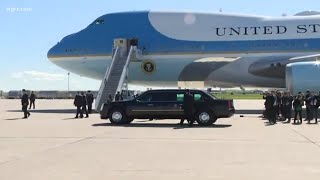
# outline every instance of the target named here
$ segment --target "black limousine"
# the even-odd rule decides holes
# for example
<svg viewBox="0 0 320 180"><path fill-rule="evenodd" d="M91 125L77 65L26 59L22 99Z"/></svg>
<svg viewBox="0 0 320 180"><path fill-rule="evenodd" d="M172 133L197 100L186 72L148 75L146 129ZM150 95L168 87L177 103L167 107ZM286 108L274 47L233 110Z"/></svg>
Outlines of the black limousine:
<svg viewBox="0 0 320 180"><path fill-rule="evenodd" d="M179 119L184 118L183 103L187 89L171 89L169 90L150 90L143 93L137 97L131 100L115 101L103 104L100 113L101 119L109 119L114 124L129 124L135 119ZM194 98L194 104L195 110L194 117L197 123L202 126L208 126L214 124L218 118L226 118L230 117L236 112L233 104L233 100L224 100L218 99L214 96L204 91L198 90L189 90Z"/></svg>

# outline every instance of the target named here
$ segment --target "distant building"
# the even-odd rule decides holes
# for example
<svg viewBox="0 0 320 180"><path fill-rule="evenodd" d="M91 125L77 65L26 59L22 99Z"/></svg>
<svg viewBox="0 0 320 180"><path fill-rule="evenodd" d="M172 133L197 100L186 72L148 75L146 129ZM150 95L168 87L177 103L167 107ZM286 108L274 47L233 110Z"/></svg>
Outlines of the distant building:
<svg viewBox="0 0 320 180"><path fill-rule="evenodd" d="M14 91L9 91L7 97L5 98L12 99L17 99L21 98L22 95L22 91L12 90Z"/></svg>

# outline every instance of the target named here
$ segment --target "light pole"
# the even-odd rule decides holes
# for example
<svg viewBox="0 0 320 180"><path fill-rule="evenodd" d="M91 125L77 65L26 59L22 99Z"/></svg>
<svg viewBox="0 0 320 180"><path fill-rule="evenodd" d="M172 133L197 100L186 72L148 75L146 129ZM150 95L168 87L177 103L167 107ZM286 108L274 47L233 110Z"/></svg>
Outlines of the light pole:
<svg viewBox="0 0 320 180"><path fill-rule="evenodd" d="M70 73L68 71L68 94L70 89L69 88L69 81Z"/></svg>

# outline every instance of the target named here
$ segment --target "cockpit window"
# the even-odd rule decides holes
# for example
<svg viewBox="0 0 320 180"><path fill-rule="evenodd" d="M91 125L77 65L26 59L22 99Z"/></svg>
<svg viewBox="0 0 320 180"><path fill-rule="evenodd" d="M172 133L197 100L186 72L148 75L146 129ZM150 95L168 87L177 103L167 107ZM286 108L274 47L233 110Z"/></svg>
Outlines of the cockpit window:
<svg viewBox="0 0 320 180"><path fill-rule="evenodd" d="M91 24L94 24L99 25L100 24L104 24L104 20L102 19L98 19L94 21L95 22Z"/></svg>

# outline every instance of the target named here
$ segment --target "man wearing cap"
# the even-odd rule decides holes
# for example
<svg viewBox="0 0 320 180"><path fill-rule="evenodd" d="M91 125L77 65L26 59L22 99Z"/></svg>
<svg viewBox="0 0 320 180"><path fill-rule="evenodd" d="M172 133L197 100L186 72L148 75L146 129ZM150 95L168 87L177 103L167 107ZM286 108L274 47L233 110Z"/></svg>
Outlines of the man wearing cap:
<svg viewBox="0 0 320 180"><path fill-rule="evenodd" d="M24 117L22 118L27 118L31 115L29 111L28 113L29 98L27 93L25 89L22 90L23 94L21 98L22 109L24 113Z"/></svg>

